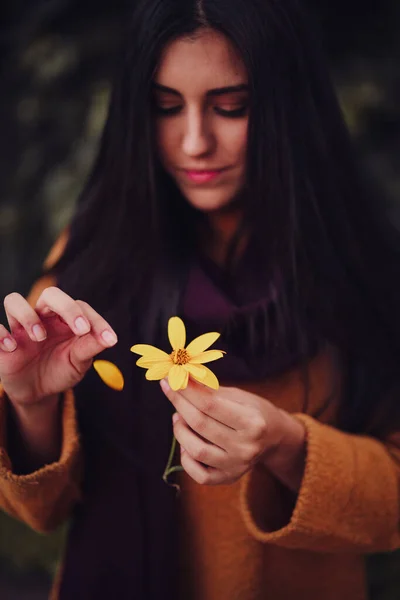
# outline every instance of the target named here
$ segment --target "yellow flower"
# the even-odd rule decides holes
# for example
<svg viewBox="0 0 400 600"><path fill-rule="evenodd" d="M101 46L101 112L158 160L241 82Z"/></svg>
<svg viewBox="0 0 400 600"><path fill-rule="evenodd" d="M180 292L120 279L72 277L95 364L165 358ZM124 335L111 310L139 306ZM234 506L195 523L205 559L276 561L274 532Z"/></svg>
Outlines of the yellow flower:
<svg viewBox="0 0 400 600"><path fill-rule="evenodd" d="M196 338L185 348L186 340L186 330L183 321L178 317L171 317L168 323L168 336L173 351L169 354L151 345L139 344L132 346L131 351L142 356L136 363L139 367L147 369L146 380L160 380L167 376L170 387L174 390L184 389L188 386L189 375L201 383L213 389L218 389L219 385L218 379L211 370L203 365L223 357L224 351L207 349L220 337L219 333L213 332L204 334Z"/></svg>

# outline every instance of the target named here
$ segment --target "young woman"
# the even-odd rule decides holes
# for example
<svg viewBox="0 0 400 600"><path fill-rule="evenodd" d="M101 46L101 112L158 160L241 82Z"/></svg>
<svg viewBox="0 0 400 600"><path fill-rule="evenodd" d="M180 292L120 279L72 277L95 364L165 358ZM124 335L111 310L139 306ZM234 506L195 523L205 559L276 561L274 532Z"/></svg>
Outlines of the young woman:
<svg viewBox="0 0 400 600"><path fill-rule="evenodd" d="M15 292L4 299L10 328L0 327L1 425L0 501L2 508L40 531L48 531L72 515L68 544L54 597L64 600L95 599L301 600L361 600L366 598L365 554L398 548L400 438L398 419L400 332L397 241L358 172L347 133L316 41L297 0L142 0L135 7L96 164L79 203L62 256L35 287L28 301ZM141 342L168 350L167 322L175 314L185 320L188 340L210 331L222 332L218 347L228 353L213 368L222 385L215 391L191 380L185 390L173 392L166 383L147 382L128 349ZM90 366L99 352L123 371L126 385L121 393L106 387ZM180 444L183 472L177 475L182 494L161 481L173 433Z"/></svg>

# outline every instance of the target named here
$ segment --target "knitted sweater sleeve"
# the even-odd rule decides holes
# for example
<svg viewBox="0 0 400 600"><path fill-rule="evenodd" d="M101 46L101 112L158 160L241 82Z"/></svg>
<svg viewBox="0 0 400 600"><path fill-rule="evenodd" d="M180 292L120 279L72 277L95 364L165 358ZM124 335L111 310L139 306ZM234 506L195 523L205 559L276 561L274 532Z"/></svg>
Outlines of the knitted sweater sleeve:
<svg viewBox="0 0 400 600"><path fill-rule="evenodd" d="M307 453L304 477L297 497L290 497L290 493L262 467L256 467L242 479L241 492L241 512L248 530L253 537L262 542L288 548L327 552L355 552L369 553L391 550L400 547L399 521L400 433L394 434L383 443L371 437L344 433L331 426L323 424L304 414L293 415L304 424L307 434Z"/></svg>
<svg viewBox="0 0 400 600"><path fill-rule="evenodd" d="M81 456L76 419L73 392L69 391L64 394L62 414L62 429L63 441L60 456L57 462L46 465L34 472L24 475L16 474L13 470L12 462L7 452L7 423L8 401L0 385L0 508L12 516L21 520L34 529L44 533L51 531L67 519L74 505L80 498L80 482L82 470Z"/></svg>

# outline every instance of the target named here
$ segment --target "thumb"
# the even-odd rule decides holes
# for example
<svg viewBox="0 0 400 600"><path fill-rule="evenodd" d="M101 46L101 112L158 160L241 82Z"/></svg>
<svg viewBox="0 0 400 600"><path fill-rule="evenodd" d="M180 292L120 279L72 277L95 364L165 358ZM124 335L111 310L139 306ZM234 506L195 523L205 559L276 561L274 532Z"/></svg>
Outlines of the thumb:
<svg viewBox="0 0 400 600"><path fill-rule="evenodd" d="M107 337L107 335L105 340L102 335L98 335L93 332L90 332L83 336L76 337L70 351L70 358L74 365L77 365L81 363L86 363L92 361L94 357L105 349L115 345L118 341L115 335L115 340Z"/></svg>

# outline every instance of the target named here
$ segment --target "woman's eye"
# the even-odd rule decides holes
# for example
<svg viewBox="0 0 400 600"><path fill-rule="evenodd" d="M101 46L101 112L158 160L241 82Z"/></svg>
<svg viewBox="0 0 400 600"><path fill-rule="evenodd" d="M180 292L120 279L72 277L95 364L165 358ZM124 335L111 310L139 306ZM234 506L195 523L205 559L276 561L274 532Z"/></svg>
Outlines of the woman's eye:
<svg viewBox="0 0 400 600"><path fill-rule="evenodd" d="M244 117L247 113L248 109L248 105L246 104L244 105L227 105L215 106L214 109L217 114L227 117L234 118Z"/></svg>
<svg viewBox="0 0 400 600"><path fill-rule="evenodd" d="M229 118L239 118L245 116L248 110L248 104L226 104L214 106L213 109L215 113L221 116ZM181 112L183 108L183 104L175 104L164 102L159 102L155 101L153 105L155 113L161 116L171 116L176 115Z"/></svg>
<svg viewBox="0 0 400 600"><path fill-rule="evenodd" d="M166 116L178 114L182 108L182 106L180 105L164 105L155 103L154 108L156 113L162 116Z"/></svg>

